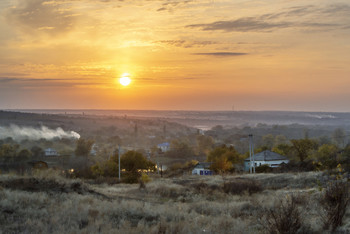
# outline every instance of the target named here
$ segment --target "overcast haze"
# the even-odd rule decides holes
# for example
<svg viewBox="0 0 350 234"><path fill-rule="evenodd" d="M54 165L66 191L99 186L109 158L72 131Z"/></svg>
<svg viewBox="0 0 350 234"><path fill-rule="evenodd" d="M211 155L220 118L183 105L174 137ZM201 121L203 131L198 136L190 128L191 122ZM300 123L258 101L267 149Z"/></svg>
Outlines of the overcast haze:
<svg viewBox="0 0 350 234"><path fill-rule="evenodd" d="M310 111L350 111L348 101L350 97L350 5L349 1L329 1L323 0L311 1L287 0L283 1L185 0L180 1L150 0L130 0L126 1L102 0L0 0L0 109L42 108L145 109L218 110L231 110L233 105L236 110L287 110ZM129 73L132 83L125 88L120 85L117 80L125 73Z"/></svg>

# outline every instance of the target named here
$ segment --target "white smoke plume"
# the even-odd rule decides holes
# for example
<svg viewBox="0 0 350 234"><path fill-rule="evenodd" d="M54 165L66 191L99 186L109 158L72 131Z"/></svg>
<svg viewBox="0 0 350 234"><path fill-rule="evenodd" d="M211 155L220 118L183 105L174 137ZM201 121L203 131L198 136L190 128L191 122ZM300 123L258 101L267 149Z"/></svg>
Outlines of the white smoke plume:
<svg viewBox="0 0 350 234"><path fill-rule="evenodd" d="M79 139L80 135L77 133L73 131L65 131L61 128L51 129L45 126L41 126L40 128L26 127L20 127L16 125L11 124L8 128L8 126L0 126L0 139L4 139L10 137L16 140L30 139L31 140L38 140L42 138L49 140L53 139L54 138L74 138Z"/></svg>

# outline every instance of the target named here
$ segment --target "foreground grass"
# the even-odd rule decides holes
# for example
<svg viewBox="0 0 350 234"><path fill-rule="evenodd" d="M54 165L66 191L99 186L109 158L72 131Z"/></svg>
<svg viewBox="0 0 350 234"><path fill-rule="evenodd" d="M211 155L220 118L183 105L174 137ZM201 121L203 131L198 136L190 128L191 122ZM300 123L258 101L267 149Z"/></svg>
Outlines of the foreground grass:
<svg viewBox="0 0 350 234"><path fill-rule="evenodd" d="M324 179L321 173L283 174L262 174L258 175L197 177L191 176L173 179L167 179L155 178L146 185L146 189L139 189L139 185L120 184L112 185L103 184L99 185L91 184L78 180L71 180L62 178L58 175L49 172L43 175L22 177L5 175L0 175L0 229L2 233L263 233L267 232L266 223L266 211L273 209L284 199L293 196L298 198L295 203L302 218L302 227L301 232L310 233L317 233L324 232L320 215L319 198L321 196L320 185ZM336 230L346 232L350 232L350 217L346 215L344 225Z"/></svg>

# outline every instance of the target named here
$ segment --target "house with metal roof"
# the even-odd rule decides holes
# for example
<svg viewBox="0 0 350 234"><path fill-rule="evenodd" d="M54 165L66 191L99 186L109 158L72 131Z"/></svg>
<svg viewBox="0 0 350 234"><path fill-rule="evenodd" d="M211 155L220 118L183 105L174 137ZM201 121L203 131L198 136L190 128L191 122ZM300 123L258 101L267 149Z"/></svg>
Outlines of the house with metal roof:
<svg viewBox="0 0 350 234"><path fill-rule="evenodd" d="M281 166L280 165L280 164L285 163L285 164L289 163L289 159L286 157L277 153L268 150L264 150L266 151L263 151L254 155L255 167L261 166L263 165L267 165L272 168ZM250 165L250 158L248 158L244 160L244 169L245 171L249 171ZM253 157L252 160L253 162Z"/></svg>
<svg viewBox="0 0 350 234"><path fill-rule="evenodd" d="M44 150L45 157L46 156L59 156L58 152L54 149L50 148L48 148Z"/></svg>
<svg viewBox="0 0 350 234"><path fill-rule="evenodd" d="M210 166L213 164L210 162L201 162L203 163L198 163L194 168L192 171L192 175L213 175L213 171L210 168Z"/></svg>
<svg viewBox="0 0 350 234"><path fill-rule="evenodd" d="M169 151L170 147L170 143L166 142L160 144L159 145L158 143L157 148L161 150L161 152L164 152L162 153Z"/></svg>

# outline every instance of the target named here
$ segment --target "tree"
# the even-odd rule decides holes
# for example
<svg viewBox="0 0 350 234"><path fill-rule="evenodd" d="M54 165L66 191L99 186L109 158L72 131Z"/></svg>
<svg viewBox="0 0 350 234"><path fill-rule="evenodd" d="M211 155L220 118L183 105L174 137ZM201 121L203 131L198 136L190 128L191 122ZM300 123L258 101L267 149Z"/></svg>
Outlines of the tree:
<svg viewBox="0 0 350 234"><path fill-rule="evenodd" d="M216 172L223 173L227 171L231 170L233 165L232 164L225 155L220 155L213 160L213 164L211 165L211 169L212 169Z"/></svg>
<svg viewBox="0 0 350 234"><path fill-rule="evenodd" d="M336 128L338 129L335 129L332 135L333 141L339 146L340 146L344 147L345 139L346 136L344 130L340 128Z"/></svg>
<svg viewBox="0 0 350 234"><path fill-rule="evenodd" d="M141 170L155 170L155 164L152 162L146 159L141 153L134 151L129 151L127 152L121 156L120 162L122 170L123 169L125 169L126 173L125 174L124 181L129 183L133 183L137 182L141 175Z"/></svg>
<svg viewBox="0 0 350 234"><path fill-rule="evenodd" d="M302 163L309 155L311 151L316 149L317 147L317 142L313 140L309 139L295 139L291 140L291 142L292 144L294 149L296 150L297 156Z"/></svg>
<svg viewBox="0 0 350 234"><path fill-rule="evenodd" d="M86 140L82 138L81 138L77 140L77 143L75 151L75 155L78 156L88 156L90 154L92 147L92 145L95 143L91 140Z"/></svg>
<svg viewBox="0 0 350 234"><path fill-rule="evenodd" d="M28 149L22 149L17 155L17 156L20 160L24 160L29 158L33 155L32 154Z"/></svg>
<svg viewBox="0 0 350 234"><path fill-rule="evenodd" d="M170 150L165 153L165 156L175 158L192 158L194 154L194 152L192 148L186 143L181 141L175 140L171 142Z"/></svg>
<svg viewBox="0 0 350 234"><path fill-rule="evenodd" d="M269 150L273 147L275 138L274 137L272 134L269 134L262 137L262 146L266 146Z"/></svg>
<svg viewBox="0 0 350 234"><path fill-rule="evenodd" d="M213 163L211 167L214 171L221 172L223 172L231 170L235 164L239 163L242 161L242 157L240 155L235 149L233 146L228 147L224 145L223 146L217 147L210 152L207 157L207 161Z"/></svg>
<svg viewBox="0 0 350 234"><path fill-rule="evenodd" d="M129 151L127 152L121 156L121 168L125 169L126 171L133 172L140 170L145 170L152 169L154 166L154 164L150 161L145 158L142 154L136 151Z"/></svg>
<svg viewBox="0 0 350 234"><path fill-rule="evenodd" d="M288 140L287 139L284 135L277 135L274 140L274 146L277 146L283 144L287 144Z"/></svg>
<svg viewBox="0 0 350 234"><path fill-rule="evenodd" d="M17 150L19 149L19 145L15 144L16 145L7 144L3 144L2 146L1 144L0 151L0 157L16 157L17 155Z"/></svg>
<svg viewBox="0 0 350 234"><path fill-rule="evenodd" d="M317 152L317 157L318 161L320 161L325 168L332 168L336 167L337 163L338 147L335 145L329 144L325 144L321 146L320 146Z"/></svg>
<svg viewBox="0 0 350 234"><path fill-rule="evenodd" d="M211 150L214 143L214 141L212 137L211 136L199 135L196 138L198 150L198 154L206 154Z"/></svg>
<svg viewBox="0 0 350 234"><path fill-rule="evenodd" d="M35 157L40 157L44 155L44 151L41 147L35 146L33 146L30 151L31 151L32 155Z"/></svg>
<svg viewBox="0 0 350 234"><path fill-rule="evenodd" d="M293 146L288 144L280 144L278 145L272 149L272 151L285 156L291 156L291 153L293 149Z"/></svg>

